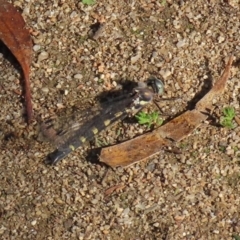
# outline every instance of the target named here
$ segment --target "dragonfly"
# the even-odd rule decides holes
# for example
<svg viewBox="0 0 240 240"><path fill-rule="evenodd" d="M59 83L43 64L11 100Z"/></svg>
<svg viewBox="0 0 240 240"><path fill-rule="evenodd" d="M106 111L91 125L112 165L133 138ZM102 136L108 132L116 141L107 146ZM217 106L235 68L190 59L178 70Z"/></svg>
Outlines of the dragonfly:
<svg viewBox="0 0 240 240"><path fill-rule="evenodd" d="M150 103L154 101L155 97L158 97L163 94L164 88L163 81L155 77L151 77L145 82L138 82L138 84L128 95L121 99L106 104L93 114L94 111L86 112L83 115L87 117L78 119L77 115L73 114L69 119L65 120L65 124L56 127L53 120L49 119L41 123L40 127L42 134L56 146L56 150L48 155L47 159L47 163L52 165L57 163L68 155L73 151L82 146L85 142L93 140L96 135L111 125L129 116L133 116Z"/></svg>

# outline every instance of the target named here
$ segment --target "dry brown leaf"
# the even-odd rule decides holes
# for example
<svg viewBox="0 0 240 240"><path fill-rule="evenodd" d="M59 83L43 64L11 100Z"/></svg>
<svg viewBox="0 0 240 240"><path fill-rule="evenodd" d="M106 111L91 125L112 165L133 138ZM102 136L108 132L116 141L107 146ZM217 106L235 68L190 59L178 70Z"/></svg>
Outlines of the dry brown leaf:
<svg viewBox="0 0 240 240"><path fill-rule="evenodd" d="M220 96L223 92L226 86L226 83L230 75L230 71L232 64L233 60L233 56L230 56L230 57L223 73L219 80L218 80L209 92L197 103L195 109L201 112L208 112L209 109L211 109L213 100L215 97Z"/></svg>
<svg viewBox="0 0 240 240"><path fill-rule="evenodd" d="M145 134L133 139L120 144L105 148L101 150L100 161L112 167L123 166L128 166L143 159L150 157L155 154L159 152L162 148L167 146L171 146L171 141L163 138L155 131L150 133Z"/></svg>
<svg viewBox="0 0 240 240"><path fill-rule="evenodd" d="M207 119L207 115L201 113L194 109L194 110L185 112L159 128L157 131L161 136L162 137L176 141L179 141L183 139L191 134L193 130L200 126L200 125L203 121Z"/></svg>
<svg viewBox="0 0 240 240"><path fill-rule="evenodd" d="M214 97L220 96L223 92L225 88L227 80L230 75L230 70L233 59L232 55L221 77L215 84L211 90L198 102L195 109L191 111L187 111L156 130L150 133L145 134L133 139L120 144L102 149L100 156L100 161L112 167L121 166L128 166L152 156L157 153L165 146L170 146L174 143L167 139L170 139L177 142L190 135L196 128L200 126L203 121L208 117L204 112L205 112L212 107L212 101Z"/></svg>
<svg viewBox="0 0 240 240"><path fill-rule="evenodd" d="M31 98L30 83L30 69L32 50L32 41L29 32L25 27L25 23L23 18L21 15L13 5L5 0L0 0L0 38L3 42L10 50L14 56L15 56L22 68L24 77L24 91L28 121L30 123L33 114Z"/></svg>

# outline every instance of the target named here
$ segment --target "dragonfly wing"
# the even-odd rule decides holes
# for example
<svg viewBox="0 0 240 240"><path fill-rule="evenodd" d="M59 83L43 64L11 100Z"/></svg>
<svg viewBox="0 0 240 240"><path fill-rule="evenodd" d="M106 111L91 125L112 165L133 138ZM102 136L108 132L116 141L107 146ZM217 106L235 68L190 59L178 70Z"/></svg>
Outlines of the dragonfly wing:
<svg viewBox="0 0 240 240"><path fill-rule="evenodd" d="M117 120L122 119L127 116L127 113L124 117L124 111L128 105L132 103L132 98L128 97L120 101L107 102L97 107L80 111L81 112L77 111L70 116L63 118L48 119L41 124L41 131L46 138L55 145L58 149L63 150L67 148L71 145L75 148L82 145L83 142L88 141L93 139L95 135Z"/></svg>

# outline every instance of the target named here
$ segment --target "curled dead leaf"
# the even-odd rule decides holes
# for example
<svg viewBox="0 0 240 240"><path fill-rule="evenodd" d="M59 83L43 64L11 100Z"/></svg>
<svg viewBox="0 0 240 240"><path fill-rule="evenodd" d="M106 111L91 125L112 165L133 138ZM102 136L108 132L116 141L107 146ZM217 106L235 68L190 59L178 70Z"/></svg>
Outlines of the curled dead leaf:
<svg viewBox="0 0 240 240"><path fill-rule="evenodd" d="M33 115L33 111L32 107L30 85L30 69L32 50L32 41L29 32L25 27L25 23L23 18L21 15L13 5L5 0L0 0L0 39L9 49L18 61L22 68L24 79L24 92L28 122L29 124Z"/></svg>

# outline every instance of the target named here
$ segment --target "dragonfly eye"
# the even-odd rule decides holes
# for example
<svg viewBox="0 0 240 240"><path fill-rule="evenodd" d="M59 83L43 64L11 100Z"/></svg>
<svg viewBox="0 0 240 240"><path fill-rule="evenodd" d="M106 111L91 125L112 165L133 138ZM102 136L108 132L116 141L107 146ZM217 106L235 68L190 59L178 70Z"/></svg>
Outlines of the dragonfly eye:
<svg viewBox="0 0 240 240"><path fill-rule="evenodd" d="M147 82L148 83L148 87L149 85L153 90L153 92L159 94L157 95L162 95L164 91L164 85L163 81L158 78L154 77L150 77L152 78L149 78Z"/></svg>

